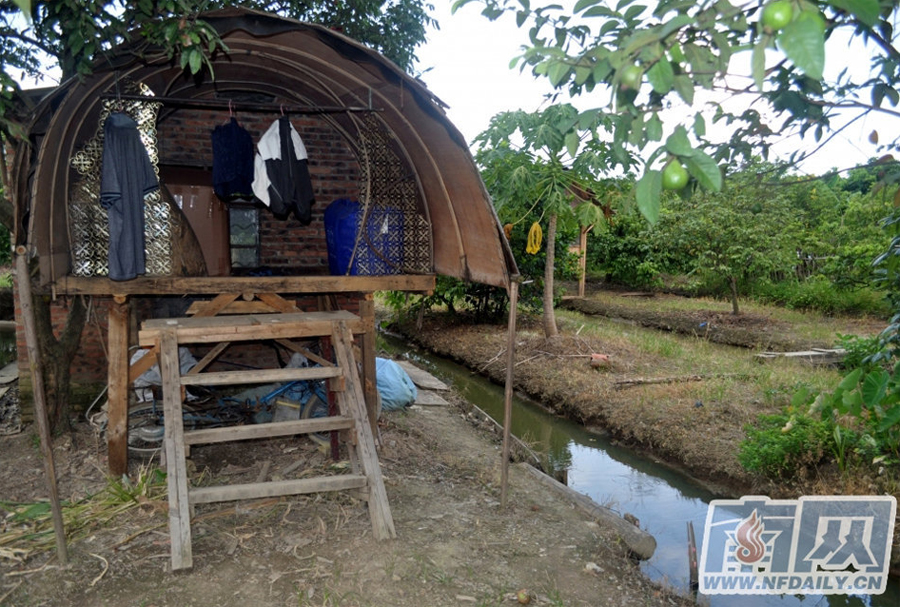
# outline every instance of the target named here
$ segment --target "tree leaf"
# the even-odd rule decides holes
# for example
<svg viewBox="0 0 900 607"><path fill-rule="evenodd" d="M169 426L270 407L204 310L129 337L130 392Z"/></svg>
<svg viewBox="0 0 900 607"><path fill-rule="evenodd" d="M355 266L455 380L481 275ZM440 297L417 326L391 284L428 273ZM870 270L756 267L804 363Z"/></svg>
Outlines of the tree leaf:
<svg viewBox="0 0 900 607"><path fill-rule="evenodd" d="M574 130L570 130L565 136L565 145L568 153L572 158L576 158L578 151L580 143L580 138L578 132Z"/></svg>
<svg viewBox="0 0 900 607"><path fill-rule="evenodd" d="M663 124L659 117L658 113L654 112L646 122L645 125L647 139L653 141L659 141L662 139L663 129Z"/></svg>
<svg viewBox="0 0 900 607"><path fill-rule="evenodd" d="M798 15L796 19L786 26L777 37L778 45L792 62L809 77L820 81L823 77L825 58L823 21L818 12L804 11Z"/></svg>
<svg viewBox="0 0 900 607"><path fill-rule="evenodd" d="M665 57L661 57L657 62L653 64L647 72L648 81L656 92L663 95L667 93L672 89L674 81L674 73L671 64Z"/></svg>
<svg viewBox="0 0 900 607"><path fill-rule="evenodd" d="M687 104L692 105L694 97L694 89L695 91L694 83L689 76L682 74L674 77L674 87L680 96Z"/></svg>
<svg viewBox="0 0 900 607"><path fill-rule="evenodd" d="M696 136L701 138L705 136L706 132L706 122L701 112L696 112L693 127L694 132Z"/></svg>
<svg viewBox="0 0 900 607"><path fill-rule="evenodd" d="M870 27L875 25L878 21L880 9L878 0L829 0L828 4L844 10L854 15L861 21Z"/></svg>
<svg viewBox="0 0 900 607"><path fill-rule="evenodd" d="M880 404L885 395L889 378L889 376L884 370L876 369L867 374L863 380L860 390L864 402L869 408Z"/></svg>
<svg viewBox="0 0 900 607"><path fill-rule="evenodd" d="M193 48L189 53L190 70L192 74L196 74L200 71L203 57L201 52Z"/></svg>
<svg viewBox="0 0 900 607"><path fill-rule="evenodd" d="M753 79L760 93L763 89L765 78L765 52L767 44L767 36L763 36L757 44L753 47L752 54L751 67Z"/></svg>
<svg viewBox="0 0 900 607"><path fill-rule="evenodd" d="M722 186L722 174L720 169L715 160L700 150L694 150L692 155L684 159L685 165L689 173L705 188L715 191L719 191Z"/></svg>
<svg viewBox="0 0 900 607"><path fill-rule="evenodd" d="M691 144L684 126L679 125L667 139L665 146L667 151L673 155L683 157L692 156L695 152Z"/></svg>
<svg viewBox="0 0 900 607"><path fill-rule="evenodd" d="M656 223L659 217L660 202L660 198L662 187L662 176L661 171L648 169L636 184L634 190L638 208L647 221L652 224Z"/></svg>

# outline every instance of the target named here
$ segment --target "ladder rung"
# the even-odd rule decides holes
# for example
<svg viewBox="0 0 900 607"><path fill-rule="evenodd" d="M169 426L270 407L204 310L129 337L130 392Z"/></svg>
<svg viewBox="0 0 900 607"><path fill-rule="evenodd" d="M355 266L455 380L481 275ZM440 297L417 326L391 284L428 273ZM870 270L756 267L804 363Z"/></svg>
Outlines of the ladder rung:
<svg viewBox="0 0 900 607"><path fill-rule="evenodd" d="M327 432L352 428L355 422L350 418L339 416L327 417L228 427L200 429L184 433L184 444L189 445L205 444L273 437Z"/></svg>
<svg viewBox="0 0 900 607"><path fill-rule="evenodd" d="M301 380L316 380L342 376L342 370L338 367L309 367L307 368L290 368L246 371L214 372L181 376L181 385L220 385L243 384L255 384Z"/></svg>
<svg viewBox="0 0 900 607"><path fill-rule="evenodd" d="M331 491L340 491L365 487L367 483L366 477L361 475L341 475L337 476L309 478L225 486L196 488L189 490L189 503L197 504L270 497Z"/></svg>

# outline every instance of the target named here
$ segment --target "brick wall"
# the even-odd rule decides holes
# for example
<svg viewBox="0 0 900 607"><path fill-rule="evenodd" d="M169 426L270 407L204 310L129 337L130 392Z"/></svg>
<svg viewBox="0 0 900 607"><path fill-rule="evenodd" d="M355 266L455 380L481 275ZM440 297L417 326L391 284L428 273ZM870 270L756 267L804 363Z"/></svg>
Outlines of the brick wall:
<svg viewBox="0 0 900 607"><path fill-rule="evenodd" d="M261 264L279 274L300 275L327 273L327 257L323 213L328 203L337 198L359 198L359 167L355 157L339 132L321 118L309 116L292 116L291 121L301 136L307 149L316 202L313 207L313 220L309 226L302 226L296 219L278 220L266 208L260 211ZM212 168L211 132L214 127L228 120L228 111L204 111L180 109L167 115L163 112L157 126L159 161L165 165ZM87 406L107 382L107 321L110 298L94 297L89 300L89 315L81 340L81 347L72 364L73 404ZM266 366L275 363L274 351L270 347L258 345L226 352L222 359L254 366ZM17 334L20 381L23 402L30 402L31 389L30 370L23 332L20 326ZM235 116L256 141L279 115L275 114L239 114ZM138 320L164 314L166 309L157 297L134 302ZM64 325L68 307L66 298L60 298L52 307L52 319L58 330ZM338 301L340 309L358 311L357 299L352 296L340 295ZM315 297L301 300L303 309L316 309Z"/></svg>

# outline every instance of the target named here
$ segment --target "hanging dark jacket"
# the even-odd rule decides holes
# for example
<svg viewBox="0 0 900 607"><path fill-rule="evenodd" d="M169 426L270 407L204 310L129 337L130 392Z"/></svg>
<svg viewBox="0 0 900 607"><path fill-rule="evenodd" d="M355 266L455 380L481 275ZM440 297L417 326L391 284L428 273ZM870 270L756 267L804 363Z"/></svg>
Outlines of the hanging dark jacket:
<svg viewBox="0 0 900 607"><path fill-rule="evenodd" d="M283 116L270 127L257 144L258 151L255 162L255 174L253 189L256 196L272 210L273 214L282 219L292 213L304 225L311 223L311 207L314 201L313 189L309 172L305 148L287 116Z"/></svg>

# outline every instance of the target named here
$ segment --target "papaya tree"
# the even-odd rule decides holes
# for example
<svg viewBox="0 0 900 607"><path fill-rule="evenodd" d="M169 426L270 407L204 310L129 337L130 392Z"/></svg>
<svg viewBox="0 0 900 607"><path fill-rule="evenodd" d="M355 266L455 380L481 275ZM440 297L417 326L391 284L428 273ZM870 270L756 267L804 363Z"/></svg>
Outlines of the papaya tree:
<svg viewBox="0 0 900 607"><path fill-rule="evenodd" d="M597 223L604 218L594 190L601 177L611 169L609 145L593 138L584 143L578 136L570 136L579 113L572 105L552 105L544 111L531 113L520 111L500 113L491 119L488 129L476 137L476 158L482 168L482 175L502 221L514 225L524 223L532 235L527 251L514 253L536 254L541 245L533 237L543 221L547 226L546 235L542 318L545 337L550 338L558 334L554 309L554 282L557 233L560 227L569 228Z"/></svg>

